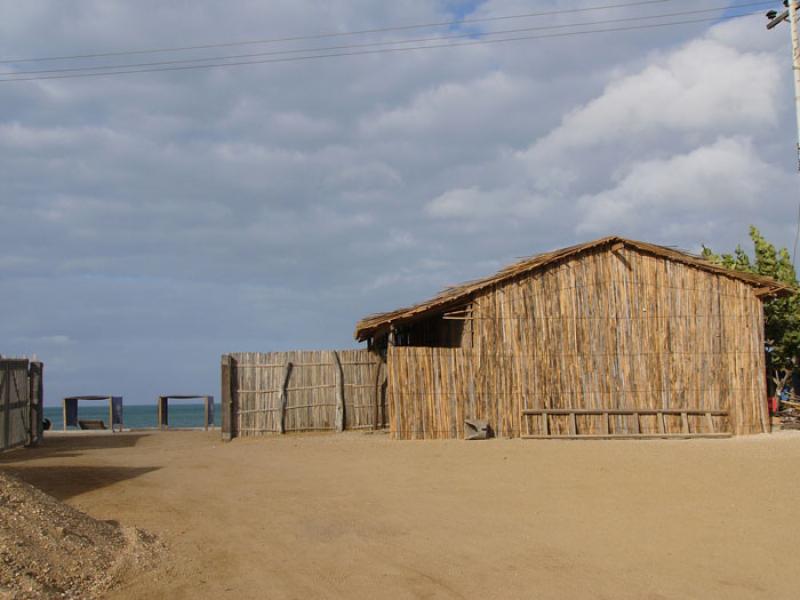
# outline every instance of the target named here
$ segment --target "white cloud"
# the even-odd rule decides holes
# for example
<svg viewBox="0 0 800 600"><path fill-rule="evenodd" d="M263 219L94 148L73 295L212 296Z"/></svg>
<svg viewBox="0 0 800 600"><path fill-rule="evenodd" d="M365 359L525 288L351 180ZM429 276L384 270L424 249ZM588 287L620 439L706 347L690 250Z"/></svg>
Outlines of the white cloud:
<svg viewBox="0 0 800 600"><path fill-rule="evenodd" d="M446 191L429 202L425 208L426 212L433 217L450 219L483 220L491 218L508 219L529 219L541 215L548 205L546 199L533 195L525 189L505 189L488 192L474 187L469 188L458 188Z"/></svg>
<svg viewBox="0 0 800 600"><path fill-rule="evenodd" d="M610 82L601 95L567 114L560 125L533 146L530 152L530 160L566 160L568 152L583 148L654 144L666 132L676 132L687 135L731 133L758 127L768 127L777 124L777 99L780 88L781 74L775 55L767 52L740 50L727 39L712 35L691 42L671 53L658 53L644 69Z"/></svg>
<svg viewBox="0 0 800 600"><path fill-rule="evenodd" d="M579 201L581 219L577 226L579 233L591 235L608 232L650 231L663 238L665 229L676 233L679 228L684 238L689 233L705 237L709 223L728 221L733 216L735 221L756 217L763 206L764 199L776 185L772 168L759 157L751 141L744 138L722 138L712 144L664 159L653 159L636 162L615 178L614 187L596 193L584 195Z"/></svg>

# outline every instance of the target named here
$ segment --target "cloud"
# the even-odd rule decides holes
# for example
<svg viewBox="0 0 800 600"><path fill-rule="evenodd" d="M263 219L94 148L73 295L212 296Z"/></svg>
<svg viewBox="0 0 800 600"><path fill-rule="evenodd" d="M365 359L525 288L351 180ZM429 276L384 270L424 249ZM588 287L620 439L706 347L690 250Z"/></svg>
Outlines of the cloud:
<svg viewBox="0 0 800 600"><path fill-rule="evenodd" d="M437 218L480 220L491 218L512 219L530 219L542 214L547 207L546 199L530 194L527 190L517 189L496 190L488 192L473 187L469 188L449 190L433 199L426 205L425 209L428 214Z"/></svg>
<svg viewBox="0 0 800 600"><path fill-rule="evenodd" d="M765 197L775 185L772 168L759 157L751 141L744 138L721 138L714 143L664 159L655 159L636 162L615 178L614 186L594 194L586 194L579 199L579 209L582 216L576 227L579 233L593 235L613 231L624 233L643 231L655 232L659 238L666 238L668 233L685 239L693 235L703 239L711 233L707 229L729 222L757 218Z"/></svg>
<svg viewBox="0 0 800 600"><path fill-rule="evenodd" d="M733 133L756 127L771 127L776 125L778 116L776 103L781 75L778 62L773 55L762 51L740 50L720 36L712 35L691 42L671 53L658 52L644 69L611 81L601 95L569 112L558 127L536 143L531 150L531 160L563 160L568 152L578 149L616 145L636 145L651 144L666 132L676 132L686 135Z"/></svg>

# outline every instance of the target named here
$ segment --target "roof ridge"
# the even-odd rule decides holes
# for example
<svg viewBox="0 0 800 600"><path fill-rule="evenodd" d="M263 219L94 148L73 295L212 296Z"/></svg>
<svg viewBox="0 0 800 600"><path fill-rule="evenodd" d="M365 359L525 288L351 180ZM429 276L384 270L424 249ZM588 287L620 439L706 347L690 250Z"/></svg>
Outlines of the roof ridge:
<svg viewBox="0 0 800 600"><path fill-rule="evenodd" d="M610 235L591 241L533 255L525 259L511 263L489 276L471 280L455 286L446 287L436 295L426 301L392 311L373 313L362 319L356 325L355 338L360 341L365 339L378 328L394 321L416 317L434 311L487 287L536 270L559 260L572 257L586 251L612 244L621 243L643 252L657 255L708 271L766 288L773 293L786 289L784 285L770 278L756 274L733 270L711 262L702 256L670 247L634 240L616 235Z"/></svg>

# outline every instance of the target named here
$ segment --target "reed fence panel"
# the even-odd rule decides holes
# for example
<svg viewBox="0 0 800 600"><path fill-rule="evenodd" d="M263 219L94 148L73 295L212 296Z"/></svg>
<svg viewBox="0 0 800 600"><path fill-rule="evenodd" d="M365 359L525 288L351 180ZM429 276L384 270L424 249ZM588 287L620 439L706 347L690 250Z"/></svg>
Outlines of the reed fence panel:
<svg viewBox="0 0 800 600"><path fill-rule="evenodd" d="M344 429L374 429L386 427L385 387L386 372L382 361L378 355L368 350L259 352L235 353L223 356L223 411L230 410L230 419L223 418L223 436L230 437L301 431L318 431ZM342 408L337 415L337 405Z"/></svg>

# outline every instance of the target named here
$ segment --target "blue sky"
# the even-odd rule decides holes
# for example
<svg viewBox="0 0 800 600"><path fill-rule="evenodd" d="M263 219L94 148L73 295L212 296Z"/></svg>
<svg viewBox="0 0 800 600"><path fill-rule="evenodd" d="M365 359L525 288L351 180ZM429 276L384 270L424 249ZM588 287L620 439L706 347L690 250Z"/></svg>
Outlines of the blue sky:
<svg viewBox="0 0 800 600"><path fill-rule="evenodd" d="M515 258L613 233L695 250L703 243L722 250L747 241L747 225L756 224L777 244L792 246L797 208L797 181L788 30L766 32L762 14L735 21L504 44L199 71L0 84L0 204L0 354L36 354L46 362L46 400L53 405L65 394L123 394L129 403L153 402L160 393L218 393L219 358L224 352L353 346L353 327L360 316L421 300L447 285L490 273ZM188 3L32 0L2 3L0 57L19 57L197 44L322 32L563 9L564 14L485 27L527 27L695 9L724 3L670 0L658 5L570 15L570 9L598 5L596 1L374 3L365 1ZM407 39L431 32L407 31L352 41Z"/></svg>

